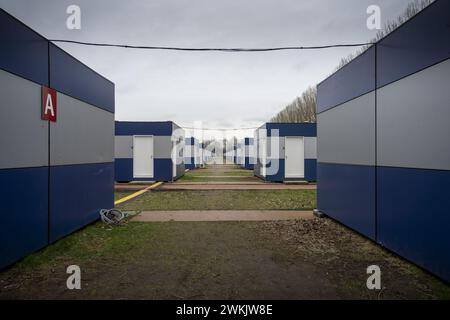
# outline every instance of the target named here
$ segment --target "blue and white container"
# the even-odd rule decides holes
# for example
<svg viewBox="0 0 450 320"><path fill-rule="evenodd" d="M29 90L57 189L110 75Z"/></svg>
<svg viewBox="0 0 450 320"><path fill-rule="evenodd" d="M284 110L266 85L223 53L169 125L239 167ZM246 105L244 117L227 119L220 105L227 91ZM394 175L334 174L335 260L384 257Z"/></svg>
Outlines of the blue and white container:
<svg viewBox="0 0 450 320"><path fill-rule="evenodd" d="M254 170L255 159L254 142L253 144L254 139L252 138L248 138L248 137L243 139L241 149L242 147L242 155L241 166L246 169L249 170Z"/></svg>
<svg viewBox="0 0 450 320"><path fill-rule="evenodd" d="M185 141L184 130L171 121L161 122L134 122L116 121L115 128L115 180L119 182L142 181L174 181L183 175L185 171L184 156L183 154Z"/></svg>
<svg viewBox="0 0 450 320"><path fill-rule="evenodd" d="M185 168L188 169L192 170L201 167L203 164L203 151L198 140L199 139L197 139L193 137L189 137L185 139L184 160L185 164Z"/></svg>
<svg viewBox="0 0 450 320"><path fill-rule="evenodd" d="M318 209L327 215L356 230L387 248L450 282L450 143L450 43L449 38L450 1L438 0L318 85Z"/></svg>
<svg viewBox="0 0 450 320"><path fill-rule="evenodd" d="M114 207L114 84L97 73L4 11L0 9L0 94L2 101L0 108L0 192L5 200L0 211L0 269L94 221L98 218L100 209Z"/></svg>
<svg viewBox="0 0 450 320"><path fill-rule="evenodd" d="M256 159L254 167L254 174L266 181L279 182L294 180L316 181L316 123L266 123L255 131L254 143L255 147L255 155Z"/></svg>

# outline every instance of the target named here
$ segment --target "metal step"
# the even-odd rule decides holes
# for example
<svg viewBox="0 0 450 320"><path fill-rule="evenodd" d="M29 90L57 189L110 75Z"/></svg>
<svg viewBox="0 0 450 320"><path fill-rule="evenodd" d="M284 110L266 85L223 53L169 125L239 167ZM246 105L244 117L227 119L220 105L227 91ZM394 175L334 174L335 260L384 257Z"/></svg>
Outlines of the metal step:
<svg viewBox="0 0 450 320"><path fill-rule="evenodd" d="M309 182L304 180L287 180L283 181L284 184L288 184L301 185L309 184Z"/></svg>

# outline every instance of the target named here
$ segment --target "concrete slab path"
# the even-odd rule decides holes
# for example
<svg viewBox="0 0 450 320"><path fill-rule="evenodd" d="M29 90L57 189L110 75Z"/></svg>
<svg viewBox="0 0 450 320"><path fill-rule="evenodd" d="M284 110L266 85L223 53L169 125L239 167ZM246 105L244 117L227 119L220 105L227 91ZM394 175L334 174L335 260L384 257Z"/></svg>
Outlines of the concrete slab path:
<svg viewBox="0 0 450 320"><path fill-rule="evenodd" d="M233 182L231 183L188 183L183 183L165 184L159 187L158 190L202 190L200 191L209 190L315 190L317 185L288 185L284 184L258 183L239 183Z"/></svg>
<svg viewBox="0 0 450 320"><path fill-rule="evenodd" d="M262 221L285 220L312 219L314 218L313 211L270 210L206 210L202 211L180 210L178 211L144 211L132 219L132 221L147 222L170 221Z"/></svg>

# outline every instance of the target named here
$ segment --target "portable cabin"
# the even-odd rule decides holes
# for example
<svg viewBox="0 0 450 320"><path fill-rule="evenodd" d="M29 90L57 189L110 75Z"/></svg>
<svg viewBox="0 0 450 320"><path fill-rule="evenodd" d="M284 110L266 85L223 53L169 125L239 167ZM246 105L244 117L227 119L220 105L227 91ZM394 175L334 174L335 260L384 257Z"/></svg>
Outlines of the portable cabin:
<svg viewBox="0 0 450 320"><path fill-rule="evenodd" d="M212 158L212 151L207 148L202 147L202 161L203 165L206 165Z"/></svg>
<svg viewBox="0 0 450 320"><path fill-rule="evenodd" d="M236 164L237 164L242 167L243 167L243 162L245 158L244 153L243 142L243 138L242 140L238 140L236 146Z"/></svg>
<svg viewBox="0 0 450 320"><path fill-rule="evenodd" d="M256 130L254 140L256 156L256 163L254 166L254 171L255 175L266 181L278 182L289 181L316 181L316 123L266 123Z"/></svg>
<svg viewBox="0 0 450 320"><path fill-rule="evenodd" d="M450 149L449 145L450 129L450 44L449 37L450 1L438 0L433 3L318 85L317 109L318 117L318 210L324 214L339 221L385 247L450 282Z"/></svg>
<svg viewBox="0 0 450 320"><path fill-rule="evenodd" d="M197 138L191 137L189 137L185 139L184 159L185 164L185 168L191 170L202 166L203 164L202 153L202 149L199 142Z"/></svg>
<svg viewBox="0 0 450 320"><path fill-rule="evenodd" d="M98 219L101 208L114 208L114 84L79 61L0 8L0 95L2 99L0 110L0 125L2 134L0 140L0 192L4 200L0 214L0 269L10 265L25 256L48 245Z"/></svg>
<svg viewBox="0 0 450 320"><path fill-rule="evenodd" d="M241 166L246 169L249 170L254 170L255 157L254 154L254 142L253 144L254 139L252 138L248 138L248 137L243 139L242 148L242 162Z"/></svg>
<svg viewBox="0 0 450 320"><path fill-rule="evenodd" d="M185 168L183 151L185 142L184 131L172 121L160 122L136 122L116 121L115 126L115 180L119 182L142 181L173 181L184 175Z"/></svg>

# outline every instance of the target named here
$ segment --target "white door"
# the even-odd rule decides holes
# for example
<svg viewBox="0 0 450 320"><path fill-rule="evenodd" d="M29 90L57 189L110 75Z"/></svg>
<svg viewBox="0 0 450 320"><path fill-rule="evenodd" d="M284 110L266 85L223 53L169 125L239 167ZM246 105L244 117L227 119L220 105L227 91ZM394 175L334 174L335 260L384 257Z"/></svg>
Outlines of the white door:
<svg viewBox="0 0 450 320"><path fill-rule="evenodd" d="M154 173L153 170L153 136L133 136L133 174L134 178L153 178Z"/></svg>
<svg viewBox="0 0 450 320"><path fill-rule="evenodd" d="M303 137L285 137L285 178L304 178L304 142Z"/></svg>

